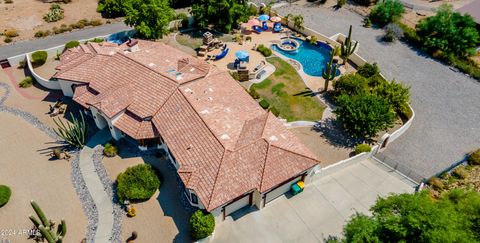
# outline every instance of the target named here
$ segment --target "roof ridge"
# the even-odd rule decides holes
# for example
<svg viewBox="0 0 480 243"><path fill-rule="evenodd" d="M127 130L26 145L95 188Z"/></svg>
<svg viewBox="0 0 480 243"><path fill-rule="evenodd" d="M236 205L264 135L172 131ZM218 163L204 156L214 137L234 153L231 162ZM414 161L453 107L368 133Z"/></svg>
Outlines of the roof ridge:
<svg viewBox="0 0 480 243"><path fill-rule="evenodd" d="M260 184L258 188L258 189L261 193L261 189L262 187L264 182L264 178L265 174L266 166L267 161L270 148L270 146L272 146L265 138L261 138L267 143L267 148L264 159L263 161L264 161L262 173Z"/></svg>
<svg viewBox="0 0 480 243"><path fill-rule="evenodd" d="M315 158L305 155L299 153L291 150L286 149L272 143L270 143L271 145L272 146L285 151L291 153L298 155L302 157L314 160L319 162L320 163L321 161L319 159Z"/></svg>
<svg viewBox="0 0 480 243"><path fill-rule="evenodd" d="M81 59L86 56L91 56L88 58L84 58L84 60L80 60L76 65L72 65L68 66L65 68L61 69L55 74L53 75L55 76L58 74L62 74L70 70L87 61L90 60L96 56L97 56L96 54L88 53L85 52L78 56L79 57L74 58L68 62L56 67L56 68L69 64L73 61L79 59Z"/></svg>
<svg viewBox="0 0 480 243"><path fill-rule="evenodd" d="M222 166L224 162L225 156L227 152L226 148L224 151L217 171L216 174L212 189L208 200L208 206L207 204L206 208L209 208L212 202L213 195L216 187L217 187L217 182L220 172Z"/></svg>

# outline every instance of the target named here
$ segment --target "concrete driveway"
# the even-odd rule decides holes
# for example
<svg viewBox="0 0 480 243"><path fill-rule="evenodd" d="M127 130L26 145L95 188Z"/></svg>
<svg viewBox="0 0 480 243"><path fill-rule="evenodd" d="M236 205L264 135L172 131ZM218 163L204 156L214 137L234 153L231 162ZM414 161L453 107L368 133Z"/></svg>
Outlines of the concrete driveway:
<svg viewBox="0 0 480 243"><path fill-rule="evenodd" d="M212 242L321 242L330 235L340 235L344 224L355 212L369 214L368 210L374 203L378 196L385 196L391 193L413 193L415 185L377 162L372 160L366 160L329 174L318 174L316 179L307 185L306 189L297 196L286 195L275 200L259 211L255 208L245 209L230 216L222 223L217 225Z"/></svg>

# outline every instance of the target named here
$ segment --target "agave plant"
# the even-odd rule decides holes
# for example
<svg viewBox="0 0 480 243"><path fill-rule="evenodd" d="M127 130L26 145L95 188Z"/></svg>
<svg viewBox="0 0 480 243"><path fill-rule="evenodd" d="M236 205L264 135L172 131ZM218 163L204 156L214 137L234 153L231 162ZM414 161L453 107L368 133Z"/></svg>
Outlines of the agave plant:
<svg viewBox="0 0 480 243"><path fill-rule="evenodd" d="M82 113L80 111L80 120L76 119L70 112L70 116L72 120L72 123L65 123L60 119L56 120L54 117L54 121L57 126L57 129L54 129L55 133L69 144L77 148L81 148L85 145L87 133L87 127Z"/></svg>
<svg viewBox="0 0 480 243"><path fill-rule="evenodd" d="M352 41L351 37L352 31L352 25L350 25L348 35L344 42L344 43L341 44L341 56L343 60L343 64L346 64L350 55L353 54L357 47L358 42L354 42L356 43L352 46Z"/></svg>
<svg viewBox="0 0 480 243"><path fill-rule="evenodd" d="M61 243L66 234L67 230L66 222L62 219L60 224L56 227L57 229L55 230L55 223L48 219L43 212L36 202L32 200L31 205L37 215L38 219L31 215L30 214L29 218L37 229L39 230L43 238L47 240L50 243Z"/></svg>
<svg viewBox="0 0 480 243"><path fill-rule="evenodd" d="M325 81L324 86L324 91L326 92L328 88L329 82L334 79L337 72L337 65L334 63L333 62L335 51L336 50L332 49L330 54L330 58L329 62L327 62L322 74L322 78L323 77Z"/></svg>

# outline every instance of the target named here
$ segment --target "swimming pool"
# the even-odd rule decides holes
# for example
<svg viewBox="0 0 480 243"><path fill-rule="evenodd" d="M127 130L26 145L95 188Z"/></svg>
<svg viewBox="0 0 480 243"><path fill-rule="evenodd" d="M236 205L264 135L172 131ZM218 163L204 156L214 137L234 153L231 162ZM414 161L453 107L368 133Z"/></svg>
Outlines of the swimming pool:
<svg viewBox="0 0 480 243"><path fill-rule="evenodd" d="M301 46L295 51L286 51L282 50L275 44L272 45L272 49L278 52L288 58L294 59L299 62L302 66L305 73L312 76L316 76L321 77L327 61L329 61L331 48L322 43L318 45L313 45L306 41L299 39L295 39ZM339 71L337 71L337 75L340 75Z"/></svg>

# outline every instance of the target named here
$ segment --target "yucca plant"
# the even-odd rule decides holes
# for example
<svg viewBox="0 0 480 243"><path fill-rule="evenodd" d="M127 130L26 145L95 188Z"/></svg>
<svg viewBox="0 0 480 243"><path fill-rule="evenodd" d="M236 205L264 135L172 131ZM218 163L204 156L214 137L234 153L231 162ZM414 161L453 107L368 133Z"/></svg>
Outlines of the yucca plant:
<svg viewBox="0 0 480 243"><path fill-rule="evenodd" d="M323 77L325 81L324 84L324 91L326 92L328 89L329 82L334 79L337 72L337 65L333 62L335 51L336 50L332 49L330 54L330 58L329 62L327 62L322 74L322 78Z"/></svg>
<svg viewBox="0 0 480 243"><path fill-rule="evenodd" d="M76 119L70 112L70 116L72 120L72 123L65 123L60 119L54 119L55 124L57 125L57 129L54 129L55 133L60 137L64 139L67 143L73 146L78 148L82 148L86 141L87 131L87 127L82 113L80 111L80 120Z"/></svg>
<svg viewBox="0 0 480 243"><path fill-rule="evenodd" d="M343 60L343 64L346 64L350 55L353 54L357 47L358 42L354 42L356 43L352 46L353 43L352 42L351 36L352 30L352 25L350 25L348 35L344 42L341 45L341 56Z"/></svg>
<svg viewBox="0 0 480 243"><path fill-rule="evenodd" d="M55 230L55 223L48 219L43 212L36 202L32 200L31 205L37 215L38 219L31 215L30 214L29 218L37 229L39 230L43 238L47 240L50 243L61 243L66 234L67 230L66 222L62 219L60 224L56 227L57 229Z"/></svg>

